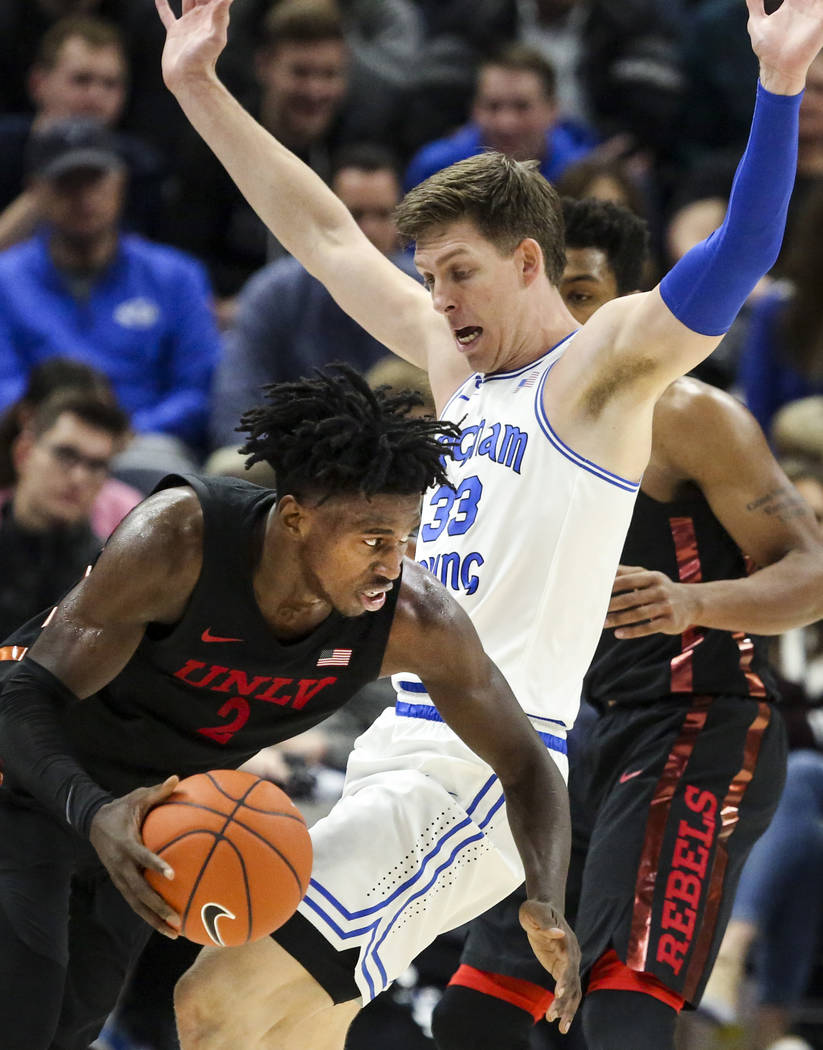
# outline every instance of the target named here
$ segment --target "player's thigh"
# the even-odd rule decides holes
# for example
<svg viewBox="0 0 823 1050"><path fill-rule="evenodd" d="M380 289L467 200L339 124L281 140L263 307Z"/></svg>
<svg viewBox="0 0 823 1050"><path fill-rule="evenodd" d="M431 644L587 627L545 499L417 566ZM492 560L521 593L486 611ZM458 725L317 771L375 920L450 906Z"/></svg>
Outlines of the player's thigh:
<svg viewBox="0 0 823 1050"><path fill-rule="evenodd" d="M66 1050L83 1050L96 1038L107 1016L115 1005L127 975L149 938L151 929L130 907L101 866L95 864L82 877L75 876L72 886L69 928L69 961L63 1006L58 1029L57 1045Z"/></svg>
<svg viewBox="0 0 823 1050"><path fill-rule="evenodd" d="M644 732L640 715L636 742L612 768L613 786L598 812L587 857L577 927L586 971L611 946L630 968L649 972L688 1001L697 1001L727 919L743 860L770 820L779 797L785 763L785 732L779 715L766 704L742 697L694 698L691 704L669 712L669 705L658 705L665 731Z"/></svg>
<svg viewBox="0 0 823 1050"><path fill-rule="evenodd" d="M5 1050L46 1050L51 1046L60 1013L65 975L65 967L53 959L35 952L17 936L3 909L0 909L0 1030L0 1042Z"/></svg>
<svg viewBox="0 0 823 1050"><path fill-rule="evenodd" d="M285 1041L306 1019L333 1006L331 997L297 961L269 936L247 945L225 948L204 948L193 965L179 980L175 989L175 1009L182 1050L201 1047L212 1050L242 1046L249 1050L290 1045Z"/></svg>
<svg viewBox="0 0 823 1050"><path fill-rule="evenodd" d="M554 980L540 963L534 954L527 936L519 921L519 907L526 898L525 887L521 887L470 923L460 959L460 963L477 969L519 979L551 990L554 986Z"/></svg>

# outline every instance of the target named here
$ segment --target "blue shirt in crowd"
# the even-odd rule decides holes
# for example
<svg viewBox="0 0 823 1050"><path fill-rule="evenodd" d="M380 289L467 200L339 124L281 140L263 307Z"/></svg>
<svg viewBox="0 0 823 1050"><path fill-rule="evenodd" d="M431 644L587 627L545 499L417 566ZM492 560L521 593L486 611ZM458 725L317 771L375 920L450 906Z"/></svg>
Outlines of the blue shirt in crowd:
<svg viewBox="0 0 823 1050"><path fill-rule="evenodd" d="M84 297L55 266L49 253L47 236L42 233L0 254L0 410L22 395L30 369L50 356L65 355L84 362L107 374L136 431L173 434L194 447L203 445L208 415L211 378L219 356L220 339L211 307L211 294L204 268L194 259L173 248L132 235L121 235L115 258L91 282Z"/></svg>
<svg viewBox="0 0 823 1050"><path fill-rule="evenodd" d="M436 172L454 163L483 152L486 147L476 124L470 122L450 136L427 143L414 155L407 169L404 180L404 188L406 192ZM546 148L539 167L541 174L550 181L556 181L569 165L581 159L590 152L594 143L590 140L585 142L575 128L560 123L546 134Z"/></svg>

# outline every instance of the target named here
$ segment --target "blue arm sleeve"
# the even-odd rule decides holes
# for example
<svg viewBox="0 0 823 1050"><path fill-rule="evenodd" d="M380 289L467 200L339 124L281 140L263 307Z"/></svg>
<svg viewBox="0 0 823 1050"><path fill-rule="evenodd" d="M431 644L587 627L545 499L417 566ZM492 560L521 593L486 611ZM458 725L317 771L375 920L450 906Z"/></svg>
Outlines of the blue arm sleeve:
<svg viewBox="0 0 823 1050"><path fill-rule="evenodd" d="M758 280L772 267L780 250L796 167L799 105L803 93L792 96L774 95L758 84L757 98L749 141L736 173L724 223L712 235L689 251L662 280L659 292L670 311L687 327L702 335L717 336L726 332Z"/></svg>

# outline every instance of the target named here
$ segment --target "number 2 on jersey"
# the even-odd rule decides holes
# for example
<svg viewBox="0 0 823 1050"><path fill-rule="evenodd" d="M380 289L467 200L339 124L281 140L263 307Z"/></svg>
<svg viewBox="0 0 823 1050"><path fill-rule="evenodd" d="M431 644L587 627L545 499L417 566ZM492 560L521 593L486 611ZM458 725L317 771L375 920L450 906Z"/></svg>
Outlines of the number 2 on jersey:
<svg viewBox="0 0 823 1050"><path fill-rule="evenodd" d="M479 477L475 475L465 479L457 490L449 486L440 486L431 497L430 506L435 508L432 521L422 526L421 535L424 541L433 541L446 529L448 536L463 535L470 529L476 519L479 501L482 495L483 487Z"/></svg>

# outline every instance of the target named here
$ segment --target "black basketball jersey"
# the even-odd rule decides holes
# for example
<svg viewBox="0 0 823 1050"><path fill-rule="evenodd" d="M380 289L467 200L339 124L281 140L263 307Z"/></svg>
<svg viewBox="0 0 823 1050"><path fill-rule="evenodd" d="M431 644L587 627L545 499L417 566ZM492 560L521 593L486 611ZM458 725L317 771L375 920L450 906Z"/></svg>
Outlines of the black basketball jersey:
<svg viewBox="0 0 823 1050"><path fill-rule="evenodd" d="M629 704L660 699L671 694L721 695L725 694L774 698L777 692L766 659L764 638L695 626L676 636L658 634L636 639L616 640L613 630L604 630L584 682L584 696L598 707L611 702ZM640 490L620 562L662 572L676 581L694 583L743 577L747 573L745 557L715 516L701 492L695 487L691 496L662 504Z"/></svg>
<svg viewBox="0 0 823 1050"><path fill-rule="evenodd" d="M172 475L158 487L190 484L202 505L204 522L202 571L181 619L173 626L150 624L137 650L124 669L101 691L69 707L63 724L75 757L104 788L119 794L163 779L173 772L183 777L209 769L237 767L262 748L296 735L322 721L379 674L401 582L396 581L380 611L349 618L334 611L311 634L294 642L279 641L263 618L253 592L254 532L274 503L275 493L242 480Z"/></svg>

